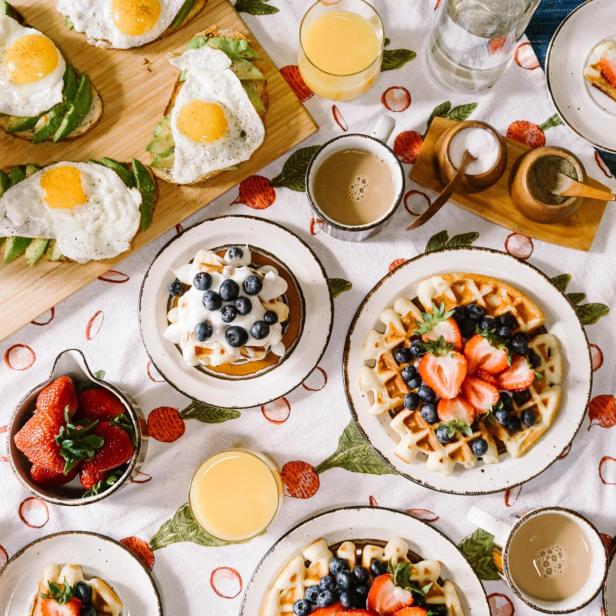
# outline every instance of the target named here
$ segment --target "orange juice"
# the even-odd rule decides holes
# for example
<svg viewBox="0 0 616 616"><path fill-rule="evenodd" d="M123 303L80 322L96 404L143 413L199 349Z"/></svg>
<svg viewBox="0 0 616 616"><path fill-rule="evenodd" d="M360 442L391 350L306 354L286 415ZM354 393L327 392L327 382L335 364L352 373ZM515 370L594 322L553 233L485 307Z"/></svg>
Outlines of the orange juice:
<svg viewBox="0 0 616 616"><path fill-rule="evenodd" d="M262 533L274 518L278 508L282 492L281 480L273 463L262 455L245 450L238 449L223 451L206 460L197 470L190 485L189 501L192 513L196 520L207 532L220 539L228 541L242 541Z"/></svg>
<svg viewBox="0 0 616 616"><path fill-rule="evenodd" d="M379 75L383 45L383 28L381 20L375 10L363 0L342 0L337 3L329 5L318 2L307 12L301 26L298 65L304 81L316 93L324 97L336 100L346 100L357 97L371 86Z"/></svg>

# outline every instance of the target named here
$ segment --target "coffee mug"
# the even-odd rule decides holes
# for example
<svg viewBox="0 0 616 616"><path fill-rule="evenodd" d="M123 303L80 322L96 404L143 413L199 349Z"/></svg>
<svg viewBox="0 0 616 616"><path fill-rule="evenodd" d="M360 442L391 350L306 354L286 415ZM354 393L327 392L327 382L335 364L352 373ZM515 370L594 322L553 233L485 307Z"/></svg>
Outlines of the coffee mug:
<svg viewBox="0 0 616 616"><path fill-rule="evenodd" d="M339 136L325 143L316 153L309 164L306 173L307 196L314 211L324 223L323 228L328 234L338 239L350 241L361 241L378 233L392 216L404 196L405 178L403 167L395 154L386 144L395 126L394 119L385 115L380 118L370 135L356 133ZM375 179L386 189L378 193L379 199L370 199L374 194L369 192L370 177L356 176L344 190L351 194L358 208L368 208L372 205L380 210L374 219L358 222L343 222L331 213L331 209L336 201L340 200L344 201L342 194L333 195L335 181L342 179L339 172L326 183L320 176L335 153L347 153L359 155L368 155L384 167L375 169ZM340 217L346 216L349 212L341 212ZM384 193L389 193L389 197L382 197ZM314 184L316 179L320 184Z"/></svg>
<svg viewBox="0 0 616 616"><path fill-rule="evenodd" d="M607 572L608 557L602 540L596 528L584 517L574 511L559 507L539 508L526 513L512 524L498 519L474 505L467 513L467 518L475 525L494 535L494 546L502 555L502 575L517 596L529 606L539 611L550 614L562 614L577 611L592 601L602 588Z"/></svg>

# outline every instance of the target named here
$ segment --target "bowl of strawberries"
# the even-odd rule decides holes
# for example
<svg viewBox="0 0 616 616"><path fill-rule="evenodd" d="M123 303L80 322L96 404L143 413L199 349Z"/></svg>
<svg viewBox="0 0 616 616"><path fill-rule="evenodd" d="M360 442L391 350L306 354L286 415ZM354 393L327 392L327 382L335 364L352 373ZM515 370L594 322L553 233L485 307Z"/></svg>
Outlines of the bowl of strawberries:
<svg viewBox="0 0 616 616"><path fill-rule="evenodd" d="M8 432L8 446L10 463L17 477L28 490L45 500L60 505L84 505L99 501L115 492L134 473L145 454L138 406L116 387L91 372L81 351L70 349L62 352L56 359L49 378L28 392L14 410Z"/></svg>

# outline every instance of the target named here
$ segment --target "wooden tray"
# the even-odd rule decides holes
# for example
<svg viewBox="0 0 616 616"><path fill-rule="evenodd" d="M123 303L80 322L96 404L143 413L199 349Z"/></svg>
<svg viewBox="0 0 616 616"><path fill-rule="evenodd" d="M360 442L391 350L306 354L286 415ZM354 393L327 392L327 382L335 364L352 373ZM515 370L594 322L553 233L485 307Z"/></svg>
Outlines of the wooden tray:
<svg viewBox="0 0 616 616"><path fill-rule="evenodd" d="M516 141L506 138L508 154L507 169L496 184L485 191L469 195L454 193L451 202L497 224L537 239L575 249L589 251L600 224L607 203L594 200L586 200L571 218L561 223L541 224L528 219L520 213L511 200L509 193L509 184L512 170L520 156L527 152L530 148ZM426 136L419 156L410 174L411 179L437 193L441 191L443 187L435 169L436 145L439 138L455 121L444 118L435 118ZM590 177L589 184L598 188L611 189Z"/></svg>
<svg viewBox="0 0 616 616"><path fill-rule="evenodd" d="M270 103L265 123L266 135L264 143L248 162L242 163L237 171L227 172L199 186L179 187L159 181L160 194L151 226L147 231L137 234L132 245L133 252L160 235L283 154L316 131L318 127L234 9L227 0L210 0L200 14L179 32L143 47L131 50L105 50L87 45L83 36L64 27L63 18L55 9L55 0L11 0L11 4L35 27L52 37L66 57L78 70L88 73L103 99L105 114L93 130L77 140L58 144L48 143L36 145L0 132L0 168L29 162L42 165L57 160L83 160L106 156L125 162L136 157L145 160L145 148L151 137L152 126L161 118L179 72L167 62L167 53L181 49L193 35L213 24L249 34L264 63ZM44 259L30 268L22 257L8 265L0 265L0 340L98 277L130 253L125 253L114 259L83 264L50 262Z"/></svg>

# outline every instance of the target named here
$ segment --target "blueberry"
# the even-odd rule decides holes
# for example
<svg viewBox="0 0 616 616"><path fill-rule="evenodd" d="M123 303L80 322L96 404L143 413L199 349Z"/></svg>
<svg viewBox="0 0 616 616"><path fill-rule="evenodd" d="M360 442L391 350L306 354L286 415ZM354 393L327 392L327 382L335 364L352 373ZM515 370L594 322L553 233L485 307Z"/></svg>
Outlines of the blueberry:
<svg viewBox="0 0 616 616"><path fill-rule="evenodd" d="M444 604L430 604L429 611L431 614L431 616L448 616L449 610L448 612L448 607Z"/></svg>
<svg viewBox="0 0 616 616"><path fill-rule="evenodd" d="M511 415L511 412L503 407L495 409L494 414L495 418L498 423L504 426L507 424L509 419Z"/></svg>
<svg viewBox="0 0 616 616"><path fill-rule="evenodd" d="M193 279L193 285L197 290L204 291L210 288L212 282L212 278L210 274L206 272L198 272Z"/></svg>
<svg viewBox="0 0 616 616"><path fill-rule="evenodd" d="M326 607L336 602L337 598L336 593L332 590L321 590L317 598L316 605L318 607Z"/></svg>
<svg viewBox="0 0 616 616"><path fill-rule="evenodd" d="M182 283L178 280L177 279L175 280L169 284L168 289L170 295L175 296L179 296L183 294L184 287Z"/></svg>
<svg viewBox="0 0 616 616"><path fill-rule="evenodd" d="M229 304L222 307L221 312L221 320L225 323L230 323L237 317L237 312L234 306Z"/></svg>
<svg viewBox="0 0 616 616"><path fill-rule="evenodd" d="M365 610L366 604L367 595L361 595L357 592L356 588L352 595L352 602L354 608L360 608Z"/></svg>
<svg viewBox="0 0 616 616"><path fill-rule="evenodd" d="M486 316L480 321L479 326L481 330L494 331L497 327L495 318L490 316Z"/></svg>
<svg viewBox="0 0 616 616"><path fill-rule="evenodd" d="M521 412L521 420L522 424L526 427L532 427L536 422L536 414L532 409L528 409Z"/></svg>
<svg viewBox="0 0 616 616"><path fill-rule="evenodd" d="M449 437L449 432L448 427L444 425L441 425L437 428L436 433L437 439L444 444L449 442L454 439L455 434Z"/></svg>
<svg viewBox="0 0 616 616"><path fill-rule="evenodd" d="M420 387L422 383L422 380L418 373L416 376L411 379L407 382L407 386L411 389L416 389Z"/></svg>
<svg viewBox="0 0 616 616"><path fill-rule="evenodd" d="M521 406L527 402L531 399L531 395L529 389L517 391L513 392L513 399L517 405Z"/></svg>
<svg viewBox="0 0 616 616"><path fill-rule="evenodd" d="M308 616L312 611L312 603L304 599L300 599L293 604L293 612L295 616Z"/></svg>
<svg viewBox="0 0 616 616"><path fill-rule="evenodd" d="M354 576L352 572L345 570L337 574L336 579L337 586L341 589L351 589L356 585Z"/></svg>
<svg viewBox="0 0 616 616"><path fill-rule="evenodd" d="M470 441L471 450L475 456L480 457L484 455L488 450L488 444L485 439L481 438L475 438Z"/></svg>
<svg viewBox="0 0 616 616"><path fill-rule="evenodd" d="M512 414L509 418L505 426L509 431L513 433L517 432L521 430L521 423L520 419L516 414Z"/></svg>
<svg viewBox="0 0 616 616"><path fill-rule="evenodd" d="M269 325L273 325L277 323L278 321L278 317L277 313L271 310L265 312L263 316L263 320Z"/></svg>
<svg viewBox="0 0 616 616"><path fill-rule="evenodd" d="M409 362L413 359L409 349L403 347L399 347L394 350L393 354L395 361L399 364Z"/></svg>
<svg viewBox="0 0 616 616"><path fill-rule="evenodd" d="M423 594L421 594L418 592L412 591L413 601L413 605L420 608L425 608L426 606L426 602ZM433 606L431 606L430 609L433 613ZM444 616L448 616L447 615L446 611Z"/></svg>
<svg viewBox="0 0 616 616"><path fill-rule="evenodd" d="M377 577L386 573L388 569L388 563L380 559L376 559L371 562L370 567L371 574L375 577Z"/></svg>
<svg viewBox="0 0 616 616"><path fill-rule="evenodd" d="M259 340L267 337L270 332L270 328L268 324L263 320L259 320L254 323L249 331L254 338Z"/></svg>
<svg viewBox="0 0 616 616"><path fill-rule="evenodd" d="M469 318L463 318L459 323L459 327L461 335L465 338L469 338L473 336L476 330L476 322Z"/></svg>
<svg viewBox="0 0 616 616"><path fill-rule="evenodd" d="M419 388L417 393L419 397L422 401L430 403L435 401L436 397L435 393L428 385L422 384Z"/></svg>
<svg viewBox="0 0 616 616"><path fill-rule="evenodd" d="M239 247L232 247L227 250L226 256L226 260L229 261L236 259L242 259L244 255L244 254L243 250Z"/></svg>
<svg viewBox="0 0 616 616"><path fill-rule="evenodd" d="M542 361L540 356L533 350L531 350L528 355L528 357L529 363L531 368L535 369L539 367L541 365Z"/></svg>
<svg viewBox="0 0 616 616"><path fill-rule="evenodd" d="M336 578L332 575L326 575L321 578L319 582L319 588L322 592L322 590L334 590L336 587Z"/></svg>
<svg viewBox="0 0 616 616"><path fill-rule="evenodd" d="M353 573L359 585L366 585L369 581L369 573L365 567L357 566L353 568Z"/></svg>
<svg viewBox="0 0 616 616"><path fill-rule="evenodd" d="M431 424L438 423L439 419L436 406L434 403L425 403L421 409L421 416L427 423Z"/></svg>
<svg viewBox="0 0 616 616"><path fill-rule="evenodd" d="M307 587L304 594L304 599L312 603L316 603L317 597L320 591L319 585L312 585Z"/></svg>
<svg viewBox="0 0 616 616"><path fill-rule="evenodd" d="M248 334L244 328L237 326L230 326L225 333L225 337L228 344L233 347L237 348L245 345L248 341Z"/></svg>
<svg viewBox="0 0 616 616"><path fill-rule="evenodd" d="M368 585L366 585L362 584L362 585L357 586L355 590L356 595L357 595L365 601L366 598L369 592L369 588Z"/></svg>
<svg viewBox="0 0 616 616"><path fill-rule="evenodd" d="M227 279L220 285L219 292L220 295L224 301L234 301L238 297L239 293L239 286L233 279Z"/></svg>
<svg viewBox="0 0 616 616"><path fill-rule="evenodd" d="M242 296L235 299L234 305L237 311L241 315L246 315L250 313L252 309L252 304L251 300L246 297Z"/></svg>
<svg viewBox="0 0 616 616"><path fill-rule="evenodd" d="M511 328L507 326L502 325L498 327L497 332L498 336L499 336L507 340L511 338L512 334L512 330Z"/></svg>
<svg viewBox="0 0 616 616"><path fill-rule="evenodd" d="M506 392L501 392L500 395L500 404L501 402L503 408L508 412L512 411L513 409L513 402L511 396Z"/></svg>
<svg viewBox="0 0 616 616"><path fill-rule="evenodd" d="M403 404L405 409L410 410L415 410L418 406L420 401L419 396L415 393L411 392L411 393L406 394Z"/></svg>
<svg viewBox="0 0 616 616"><path fill-rule="evenodd" d="M336 575L342 571L348 568L347 562L343 559L339 558L332 558L329 563L329 570L331 574Z"/></svg>
<svg viewBox="0 0 616 616"><path fill-rule="evenodd" d="M417 376L417 370L415 366L409 365L404 367L401 371L401 376L404 381L407 382L413 379Z"/></svg>
<svg viewBox="0 0 616 616"><path fill-rule="evenodd" d="M341 604L343 608L348 609L353 608L353 593L349 591L343 590L345 591L340 592L339 599Z"/></svg>
<svg viewBox="0 0 616 616"><path fill-rule="evenodd" d="M412 356L417 357L421 356L421 355L425 354L425 348L423 342L418 339L412 341L409 350Z"/></svg>
<svg viewBox="0 0 616 616"><path fill-rule="evenodd" d="M90 604L81 608L80 612L80 616L97 616L98 612L94 606Z"/></svg>
<svg viewBox="0 0 616 616"><path fill-rule="evenodd" d="M473 303L466 306L466 314L468 318L476 322L480 322L483 318L485 314L485 310L482 306Z"/></svg>
<svg viewBox="0 0 616 616"><path fill-rule="evenodd" d="M525 357L528 353L528 340L526 334L519 332L512 336L511 345L511 349L516 353Z"/></svg>
<svg viewBox="0 0 616 616"><path fill-rule="evenodd" d="M220 309L222 305L222 300L221 296L217 293L211 290L206 290L203 294L202 302L205 308L211 311L215 311Z"/></svg>
<svg viewBox="0 0 616 616"><path fill-rule="evenodd" d="M254 296L258 294L262 289L262 283L259 277L255 275L251 275L244 280L243 285L244 292L248 295Z"/></svg>
<svg viewBox="0 0 616 616"><path fill-rule="evenodd" d="M74 596L78 598L82 603L85 607L91 603L92 595L92 589L86 582L80 581L75 585L74 590Z"/></svg>
<svg viewBox="0 0 616 616"><path fill-rule="evenodd" d="M502 326L508 327L512 330L518 329L519 325L517 319L510 313L506 313L496 318L499 327Z"/></svg>
<svg viewBox="0 0 616 616"><path fill-rule="evenodd" d="M195 335L198 341L203 342L210 338L213 333L213 329L211 323L208 321L203 321L195 326Z"/></svg>
<svg viewBox="0 0 616 616"><path fill-rule="evenodd" d="M456 306L453 310L452 318L459 324L459 323L462 319L466 317L466 315L465 308L461 306Z"/></svg>

